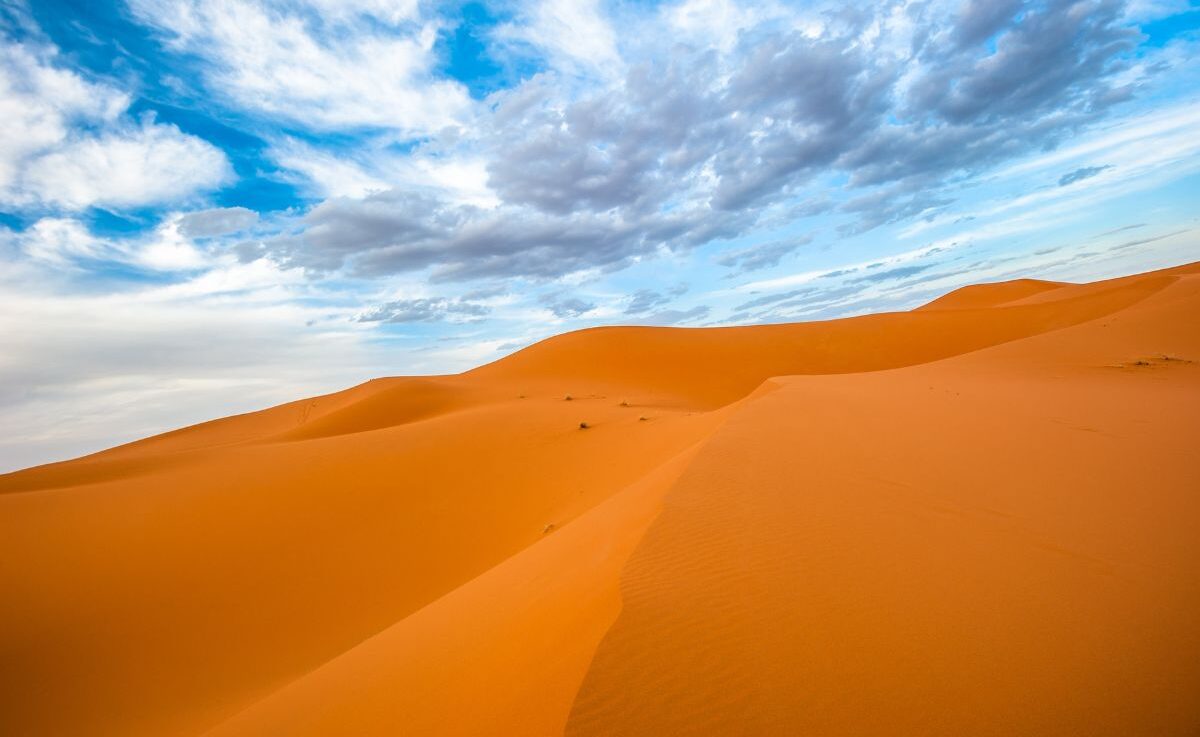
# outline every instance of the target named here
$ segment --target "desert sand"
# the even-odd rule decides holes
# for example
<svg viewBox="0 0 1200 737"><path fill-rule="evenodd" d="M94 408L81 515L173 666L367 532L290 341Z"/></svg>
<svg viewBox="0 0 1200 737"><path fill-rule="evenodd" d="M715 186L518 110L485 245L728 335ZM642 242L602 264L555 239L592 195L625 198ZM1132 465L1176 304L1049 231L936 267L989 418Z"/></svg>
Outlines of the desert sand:
<svg viewBox="0 0 1200 737"><path fill-rule="evenodd" d="M0 733L11 735L1007 735L1196 735L1200 719L1200 264L1088 284L1026 280L966 287L913 311L820 322L712 329L600 328L563 334L461 375L377 380L345 391L186 428L82 458L0 476Z"/></svg>

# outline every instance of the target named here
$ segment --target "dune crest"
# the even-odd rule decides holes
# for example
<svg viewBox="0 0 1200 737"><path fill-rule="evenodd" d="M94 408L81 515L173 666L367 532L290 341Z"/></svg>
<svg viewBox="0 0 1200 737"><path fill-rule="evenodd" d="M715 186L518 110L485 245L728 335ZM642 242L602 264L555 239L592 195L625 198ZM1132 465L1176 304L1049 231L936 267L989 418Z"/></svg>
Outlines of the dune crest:
<svg viewBox="0 0 1200 737"><path fill-rule="evenodd" d="M962 288L913 311L822 322L717 329L601 328L564 334L458 376L379 379L349 390L183 429L76 460L0 476L1 715L12 734L166 735L619 734L1192 734L1200 722L1200 546L1192 528L1200 515L1200 469L1191 458L1200 425L1200 266L1191 265L1091 284L1023 280Z"/></svg>

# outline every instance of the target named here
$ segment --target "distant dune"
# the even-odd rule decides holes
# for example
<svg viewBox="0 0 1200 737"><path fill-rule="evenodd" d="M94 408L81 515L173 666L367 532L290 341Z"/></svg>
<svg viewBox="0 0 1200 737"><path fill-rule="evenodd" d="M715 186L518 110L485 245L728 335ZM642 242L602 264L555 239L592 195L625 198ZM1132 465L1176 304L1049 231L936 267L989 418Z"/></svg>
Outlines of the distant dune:
<svg viewBox="0 0 1200 737"><path fill-rule="evenodd" d="M461 375L376 380L349 390L171 432L76 460L0 475L0 735L314 735L1197 735L1200 721L1200 263L1087 285L1025 280L961 288L917 310L822 322L715 329L599 328L561 335Z"/></svg>

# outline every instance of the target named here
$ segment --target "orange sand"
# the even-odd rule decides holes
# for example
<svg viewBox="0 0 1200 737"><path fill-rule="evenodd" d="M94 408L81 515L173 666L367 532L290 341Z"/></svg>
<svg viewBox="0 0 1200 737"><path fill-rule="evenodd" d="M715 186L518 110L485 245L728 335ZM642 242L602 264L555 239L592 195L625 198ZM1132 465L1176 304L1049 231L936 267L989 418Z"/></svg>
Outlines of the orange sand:
<svg viewBox="0 0 1200 737"><path fill-rule="evenodd" d="M1084 285L1025 280L960 289L916 311L824 322L721 329L603 328L562 335L463 375L377 380L346 391L176 431L80 459L0 476L0 733L18 735L552 735L1197 734L1200 717L1200 265Z"/></svg>

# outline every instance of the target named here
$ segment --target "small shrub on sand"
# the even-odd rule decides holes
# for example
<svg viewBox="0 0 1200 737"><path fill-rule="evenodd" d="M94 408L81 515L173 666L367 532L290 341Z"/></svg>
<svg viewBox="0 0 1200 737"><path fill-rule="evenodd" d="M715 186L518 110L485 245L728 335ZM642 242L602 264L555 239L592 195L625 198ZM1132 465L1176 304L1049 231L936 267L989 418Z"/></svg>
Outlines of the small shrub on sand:
<svg viewBox="0 0 1200 737"><path fill-rule="evenodd" d="M573 397L569 394L564 395L564 401L572 401Z"/></svg>
<svg viewBox="0 0 1200 737"><path fill-rule="evenodd" d="M579 424L579 428L582 429L588 429L591 427L588 422L582 420Z"/></svg>

